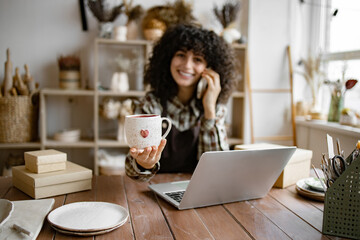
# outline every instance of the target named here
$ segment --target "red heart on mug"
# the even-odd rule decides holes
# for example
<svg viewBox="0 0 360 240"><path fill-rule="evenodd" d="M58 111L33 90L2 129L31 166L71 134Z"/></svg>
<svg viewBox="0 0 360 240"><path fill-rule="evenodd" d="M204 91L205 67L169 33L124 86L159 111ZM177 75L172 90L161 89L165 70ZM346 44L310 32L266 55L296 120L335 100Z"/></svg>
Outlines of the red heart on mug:
<svg viewBox="0 0 360 240"><path fill-rule="evenodd" d="M141 130L140 133L143 138L145 138L149 135L149 131L147 130Z"/></svg>

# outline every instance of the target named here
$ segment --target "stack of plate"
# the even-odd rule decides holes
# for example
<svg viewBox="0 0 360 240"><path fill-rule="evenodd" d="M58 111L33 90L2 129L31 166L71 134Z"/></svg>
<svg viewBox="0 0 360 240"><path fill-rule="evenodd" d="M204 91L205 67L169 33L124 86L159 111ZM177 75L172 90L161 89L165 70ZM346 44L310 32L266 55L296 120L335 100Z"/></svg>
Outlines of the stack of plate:
<svg viewBox="0 0 360 240"><path fill-rule="evenodd" d="M119 205L105 202L77 202L75 203L67 204L52 211L47 218L52 228L59 232L66 234L84 236L90 236L102 234L112 231L118 228L126 222L129 214L127 210Z"/></svg>
<svg viewBox="0 0 360 240"><path fill-rule="evenodd" d="M296 189L299 195L319 201L324 201L325 195L324 190L318 178L310 177L311 178L307 178L299 180L296 184Z"/></svg>
<svg viewBox="0 0 360 240"><path fill-rule="evenodd" d="M67 142L76 142L80 140L81 130L79 129L70 129L66 130L63 130L54 134L54 140L58 141Z"/></svg>

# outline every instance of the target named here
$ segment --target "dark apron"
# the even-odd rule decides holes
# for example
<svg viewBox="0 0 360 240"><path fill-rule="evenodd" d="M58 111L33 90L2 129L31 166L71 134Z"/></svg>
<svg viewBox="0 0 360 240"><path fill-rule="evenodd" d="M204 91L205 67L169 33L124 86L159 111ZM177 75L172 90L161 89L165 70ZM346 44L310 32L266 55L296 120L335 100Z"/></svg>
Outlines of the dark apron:
<svg viewBox="0 0 360 240"><path fill-rule="evenodd" d="M181 132L177 128L173 126L167 137L167 143L163 151L160 161L160 173L192 173L195 169L198 162L197 158L198 138L200 130L200 121L198 121L198 124L188 130ZM163 131L167 129L165 128Z"/></svg>

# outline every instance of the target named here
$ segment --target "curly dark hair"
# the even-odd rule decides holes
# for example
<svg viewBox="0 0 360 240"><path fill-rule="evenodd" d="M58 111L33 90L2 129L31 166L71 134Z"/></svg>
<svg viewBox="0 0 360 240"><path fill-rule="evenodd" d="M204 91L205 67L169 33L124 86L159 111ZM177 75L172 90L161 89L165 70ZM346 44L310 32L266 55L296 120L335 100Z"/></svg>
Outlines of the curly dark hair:
<svg viewBox="0 0 360 240"><path fill-rule="evenodd" d="M171 74L170 69L171 60L178 50L192 50L195 54L203 56L207 63L207 67L212 69L220 75L221 91L217 100L218 103L226 103L235 85L234 68L234 57L232 49L223 39L213 32L194 25L180 24L168 28L162 37L155 45L149 62L146 67L144 78L144 83L150 85L155 96L159 98L162 106L166 109L166 101L171 99L178 94L178 87ZM197 100L196 104L201 110L203 109L201 100Z"/></svg>

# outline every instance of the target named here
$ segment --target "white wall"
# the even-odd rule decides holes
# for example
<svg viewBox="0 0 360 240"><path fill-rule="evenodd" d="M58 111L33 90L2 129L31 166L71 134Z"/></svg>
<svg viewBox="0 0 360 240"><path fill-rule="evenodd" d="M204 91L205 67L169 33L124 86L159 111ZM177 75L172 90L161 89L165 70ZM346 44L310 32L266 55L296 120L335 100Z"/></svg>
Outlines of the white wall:
<svg viewBox="0 0 360 240"><path fill-rule="evenodd" d="M97 21L87 7L88 32L82 30L80 10L78 1L74 1L53 0L49 1L39 0L11 0L13 1L3 0L0 4L0 63L6 62L6 49L10 48L12 61L14 68L18 65L23 73L23 64L28 64L31 72L36 81L40 83L41 87L58 87L58 74L57 59L60 55L64 55L77 53L81 55L83 86L85 86L93 74L93 41L97 34ZM212 14L212 10L213 4L210 4L206 1L194 1L194 15L199 17L206 27L215 26L215 31L219 26ZM146 9L155 5L160 5L165 4L165 0L142 1L138 0L133 4L140 4ZM4 75L4 69L0 66L0 79L2 83ZM221 6L222 0L216 0L217 4ZM121 17L115 23L121 24Z"/></svg>
<svg viewBox="0 0 360 240"><path fill-rule="evenodd" d="M311 20L308 14L308 6L302 5L296 0L274 0L270 1L258 0L251 0L249 8L249 44L248 42L251 89L290 89L290 84L288 58L286 51L286 46L290 45L291 47L293 66L297 68L296 64L306 51L308 43L308 37L307 33ZM292 136L292 131L290 117L290 94L286 93L256 93L252 93L254 128L254 137L277 136ZM298 92L302 91L302 79L294 78L294 89ZM281 141L275 143L291 145L293 141ZM302 93L299 94L302 98Z"/></svg>

